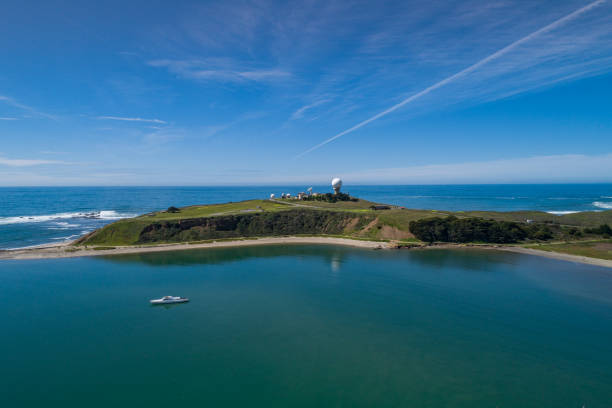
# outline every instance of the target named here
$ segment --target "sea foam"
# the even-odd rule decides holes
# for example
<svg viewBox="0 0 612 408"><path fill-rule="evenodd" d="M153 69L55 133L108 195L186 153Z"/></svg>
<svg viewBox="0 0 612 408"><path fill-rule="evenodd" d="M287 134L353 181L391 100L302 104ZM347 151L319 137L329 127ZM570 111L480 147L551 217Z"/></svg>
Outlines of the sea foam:
<svg viewBox="0 0 612 408"><path fill-rule="evenodd" d="M593 205L600 208L607 209L612 209L612 202L604 202L596 201L591 204Z"/></svg>
<svg viewBox="0 0 612 408"><path fill-rule="evenodd" d="M104 211L81 212L61 213L45 215L22 216L6 217L0 217L0 225L31 223L37 223L62 220L75 219L90 219L113 220L131 217L135 216L137 214L119 213L113 210L102 210Z"/></svg>

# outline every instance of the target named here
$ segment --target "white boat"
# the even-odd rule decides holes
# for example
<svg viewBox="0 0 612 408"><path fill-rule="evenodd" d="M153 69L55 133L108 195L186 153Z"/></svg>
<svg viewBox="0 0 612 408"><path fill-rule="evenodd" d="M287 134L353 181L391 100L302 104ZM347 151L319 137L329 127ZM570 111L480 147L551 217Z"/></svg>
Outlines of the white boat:
<svg viewBox="0 0 612 408"><path fill-rule="evenodd" d="M165 296L159 299L152 299L151 298L150 303L154 305L168 304L183 303L189 302L189 300L190 299L176 296Z"/></svg>

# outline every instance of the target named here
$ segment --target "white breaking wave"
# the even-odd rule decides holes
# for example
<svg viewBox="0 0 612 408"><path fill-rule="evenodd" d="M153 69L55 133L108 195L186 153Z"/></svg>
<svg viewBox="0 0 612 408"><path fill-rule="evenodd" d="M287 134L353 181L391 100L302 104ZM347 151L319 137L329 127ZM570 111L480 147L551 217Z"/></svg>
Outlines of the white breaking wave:
<svg viewBox="0 0 612 408"><path fill-rule="evenodd" d="M77 219L91 219L114 220L136 216L136 214L120 213L113 210L105 210L103 211L81 212L61 213L46 215L23 216L7 217L0 217L0 225L18 224L27 223L37 223L62 220ZM66 227L73 226L69 224L62 225L59 221L56 224Z"/></svg>
<svg viewBox="0 0 612 408"><path fill-rule="evenodd" d="M546 212L552 214L556 215L560 215L571 214L580 212L582 211L567 210L569 211L548 211Z"/></svg>
<svg viewBox="0 0 612 408"><path fill-rule="evenodd" d="M58 222L53 222L53 225L55 225L61 228L66 228L64 229L79 227L79 224L72 224L68 222L60 221Z"/></svg>
<svg viewBox="0 0 612 408"><path fill-rule="evenodd" d="M600 208L607 209L612 209L612 202L602 202L597 201L592 203L592 205L593 205Z"/></svg>
<svg viewBox="0 0 612 408"><path fill-rule="evenodd" d="M53 240L63 240L65 241L70 240L79 236L78 234L74 234L69 236L64 237L60 237L50 238Z"/></svg>
<svg viewBox="0 0 612 408"><path fill-rule="evenodd" d="M139 214L123 213L119 213L113 210L109 210L111 211L100 211L98 217L99 219L112 220L126 218L134 217L138 215Z"/></svg>

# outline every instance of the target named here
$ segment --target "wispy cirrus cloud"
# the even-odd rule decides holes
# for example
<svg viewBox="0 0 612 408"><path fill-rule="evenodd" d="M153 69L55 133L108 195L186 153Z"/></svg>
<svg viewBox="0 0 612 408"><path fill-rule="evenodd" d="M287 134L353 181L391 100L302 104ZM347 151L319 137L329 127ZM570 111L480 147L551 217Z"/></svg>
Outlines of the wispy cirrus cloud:
<svg viewBox="0 0 612 408"><path fill-rule="evenodd" d="M14 121L19 119L15 117L14 117L0 117L0 120L3 121Z"/></svg>
<svg viewBox="0 0 612 408"><path fill-rule="evenodd" d="M185 131L180 129L166 128L161 129L157 129L143 135L142 141L149 149L153 148L154 149L168 143L182 139L185 137Z"/></svg>
<svg viewBox="0 0 612 408"><path fill-rule="evenodd" d="M54 165L71 164L63 161L52 160L36 159L11 159L3 157L0 157L0 165L14 167L26 167L44 165Z"/></svg>
<svg viewBox="0 0 612 408"><path fill-rule="evenodd" d="M264 112L254 111L256 112L251 112L240 115L232 120L224 123L219 123L206 126L204 128L200 129L195 132L197 139L207 139L215 137L220 134L227 131L232 128L247 121L255 120L265 116Z"/></svg>
<svg viewBox="0 0 612 408"><path fill-rule="evenodd" d="M332 99L322 99L307 105L303 106L295 111L294 111L290 117L290 120L295 120L303 118L304 115L307 111L317 107L330 101Z"/></svg>
<svg viewBox="0 0 612 408"><path fill-rule="evenodd" d="M180 48L188 58L150 60L149 65L162 67L181 77L205 81L282 83L291 93L291 97L306 101L316 101L327 95L338 95L337 102L321 113L321 119L337 122L344 117L355 117L360 110L366 116L397 102L473 64L490 54L586 5L582 0L527 2L516 0L494 0L487 2L472 0L433 2L425 0L406 2L385 2L373 9L367 1L333 2L318 0L279 3L264 0L256 2L202 4L191 8L181 21L163 30L165 39L170 39L168 53ZM612 45L611 10L607 0L597 1L598 12L582 15L578 24L566 24L551 35L540 35L532 46L523 46L498 63L488 62L488 69L466 74L451 87L411 104L411 115L460 104L469 105L495 100L562 82L572 81L610 71L612 64L608 59Z"/></svg>
<svg viewBox="0 0 612 408"><path fill-rule="evenodd" d="M210 60L157 60L149 61L148 66L164 68L172 73L188 79L207 81L238 82L252 81L257 82L267 82L285 80L292 76L290 72L277 68L257 68L245 66L246 65L225 59L214 59Z"/></svg>
<svg viewBox="0 0 612 408"><path fill-rule="evenodd" d="M139 122L150 123L163 124L167 124L167 122L159 119L151 119L136 117L128 117L108 116L98 116L97 119L102 120L126 121L131 122Z"/></svg>
<svg viewBox="0 0 612 408"><path fill-rule="evenodd" d="M4 102L4 103L13 107L27 112L32 115L49 119L53 120L57 120L56 116L38 110L32 107L19 102L13 98L6 96L0 94L0 102ZM3 118L3 120L14 120L14 118Z"/></svg>
<svg viewBox="0 0 612 408"><path fill-rule="evenodd" d="M392 106L313 146L296 156L301 157L398 110L407 105L425 98L439 89L460 82L469 84L470 88L455 87L445 101L435 98L442 105L465 100L494 100L508 95L520 93L539 87L544 83L549 85L566 80L609 71L612 67L612 56L601 56L598 50L591 50L591 58L585 59L581 52L599 37L605 37L612 45L612 29L609 24L595 30L581 26L571 27L569 32L556 33L556 30L572 23L594 9L605 4L607 0L596 0L565 15L533 31L474 63L405 98Z"/></svg>

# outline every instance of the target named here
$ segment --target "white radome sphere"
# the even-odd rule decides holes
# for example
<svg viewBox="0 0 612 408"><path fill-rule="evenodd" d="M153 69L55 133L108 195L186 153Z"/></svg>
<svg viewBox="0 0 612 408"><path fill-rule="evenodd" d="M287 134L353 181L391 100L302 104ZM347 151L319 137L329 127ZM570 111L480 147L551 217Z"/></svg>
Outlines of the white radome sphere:
<svg viewBox="0 0 612 408"><path fill-rule="evenodd" d="M337 189L341 188L342 184L342 180L339 178L334 178L331 183L331 184L334 189L339 188Z"/></svg>

